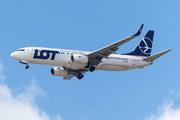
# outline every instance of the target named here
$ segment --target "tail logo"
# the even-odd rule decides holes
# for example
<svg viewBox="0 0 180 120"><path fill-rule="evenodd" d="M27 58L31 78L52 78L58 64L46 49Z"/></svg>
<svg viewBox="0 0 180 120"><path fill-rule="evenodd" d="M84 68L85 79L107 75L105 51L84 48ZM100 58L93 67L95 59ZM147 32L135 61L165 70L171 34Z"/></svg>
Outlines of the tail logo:
<svg viewBox="0 0 180 120"><path fill-rule="evenodd" d="M150 55L151 53L152 41L148 38L146 37L145 36L139 44L139 48L141 51L143 53L147 55Z"/></svg>

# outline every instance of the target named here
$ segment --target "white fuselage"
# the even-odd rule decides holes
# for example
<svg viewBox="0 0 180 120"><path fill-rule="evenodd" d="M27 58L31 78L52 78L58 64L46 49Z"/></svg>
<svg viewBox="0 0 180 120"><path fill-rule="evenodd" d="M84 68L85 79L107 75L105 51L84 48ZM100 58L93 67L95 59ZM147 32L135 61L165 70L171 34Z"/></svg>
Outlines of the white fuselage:
<svg viewBox="0 0 180 120"><path fill-rule="evenodd" d="M75 54L87 55L87 54L91 53L89 52L75 50L56 49L49 48L39 47L25 47L27 48L23 48L11 54L12 57L20 61L24 61L28 63L40 64L47 65L60 66L68 68L79 69L84 69L84 67L88 64L84 64L74 63L71 61L71 56ZM98 70L118 71L127 70L138 68L142 68L148 65L150 65L153 63L151 62L144 61L142 60L146 57L133 56L125 55L112 54L107 57L109 58L103 58L101 61L101 63L94 67Z"/></svg>

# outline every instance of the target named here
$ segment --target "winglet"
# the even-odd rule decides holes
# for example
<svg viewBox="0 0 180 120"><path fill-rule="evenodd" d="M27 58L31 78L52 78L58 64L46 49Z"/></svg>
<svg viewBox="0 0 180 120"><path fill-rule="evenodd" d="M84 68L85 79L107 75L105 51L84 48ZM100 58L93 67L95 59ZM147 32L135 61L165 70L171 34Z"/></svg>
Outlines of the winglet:
<svg viewBox="0 0 180 120"><path fill-rule="evenodd" d="M143 59L145 61L153 61L158 58L170 51L173 49L169 49L169 50L164 51L156 54Z"/></svg>
<svg viewBox="0 0 180 120"><path fill-rule="evenodd" d="M138 32L133 35L135 36L139 36L141 34L144 24L142 24L138 31L136 31Z"/></svg>

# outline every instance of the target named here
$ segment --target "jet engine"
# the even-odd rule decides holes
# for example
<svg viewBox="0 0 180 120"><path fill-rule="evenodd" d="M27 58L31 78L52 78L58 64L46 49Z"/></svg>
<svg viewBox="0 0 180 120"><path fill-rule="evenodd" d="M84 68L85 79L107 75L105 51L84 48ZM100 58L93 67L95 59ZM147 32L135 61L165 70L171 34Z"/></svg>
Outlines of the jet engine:
<svg viewBox="0 0 180 120"><path fill-rule="evenodd" d="M66 77L68 74L68 70L65 69L61 67L55 67L51 68L51 69L50 73L51 71L51 75L58 76L62 76Z"/></svg>
<svg viewBox="0 0 180 120"><path fill-rule="evenodd" d="M74 63L87 64L88 62L88 57L84 55L76 54L75 54L71 56L71 61Z"/></svg>

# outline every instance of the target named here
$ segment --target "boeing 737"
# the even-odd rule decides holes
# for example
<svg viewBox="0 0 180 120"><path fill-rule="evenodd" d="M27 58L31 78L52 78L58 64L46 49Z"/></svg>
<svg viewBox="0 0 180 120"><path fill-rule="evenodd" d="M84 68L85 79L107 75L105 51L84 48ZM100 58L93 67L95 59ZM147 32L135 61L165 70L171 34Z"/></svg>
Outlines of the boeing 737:
<svg viewBox="0 0 180 120"><path fill-rule="evenodd" d="M152 64L154 60L158 58L168 52L172 50L171 49L158 53L154 55L151 55L152 45L153 41L154 31L150 30L149 30L135 48L132 52L127 53L119 55L115 53L118 50L119 46L120 46L136 37L140 35L143 27L143 23L138 31L134 34L126 38L109 45L100 49L90 52L73 50L61 49L57 49L41 47L27 47L19 49L11 54L12 55L10 56L19 61L23 64L26 64L26 69L30 68L29 67L28 63L39 64L57 66L59 67L55 67L51 68L50 73L55 76L62 76L64 80L69 80L74 76L78 78L78 79L82 79L84 77L84 73L89 71L92 72L95 70L119 71L141 68Z"/></svg>

